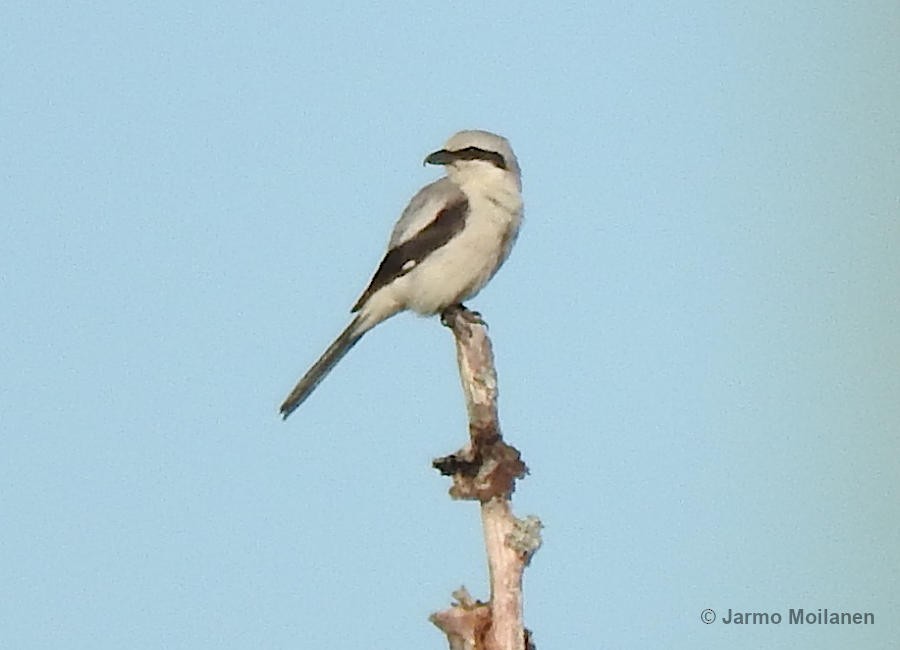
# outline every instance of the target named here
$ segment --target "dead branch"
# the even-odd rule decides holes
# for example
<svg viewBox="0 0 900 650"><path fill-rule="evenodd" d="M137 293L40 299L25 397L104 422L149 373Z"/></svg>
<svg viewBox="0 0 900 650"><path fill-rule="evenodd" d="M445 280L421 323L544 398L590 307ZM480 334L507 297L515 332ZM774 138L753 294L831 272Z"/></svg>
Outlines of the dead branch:
<svg viewBox="0 0 900 650"><path fill-rule="evenodd" d="M522 578L525 567L540 544L540 521L536 518L517 519L512 513L510 500L515 488L515 480L525 477L527 469L518 450L503 441L499 424L497 404L498 389L492 349L486 326L479 315L460 305L442 313L442 321L454 333L460 375L469 419L469 441L463 448L452 455L436 459L433 464L444 475L452 476L453 482L450 493L454 499L479 500L488 561L491 597L489 603L475 602L464 588L453 593L456 601L449 609L433 614L430 620L447 635L451 650L527 650L533 647L523 623Z"/></svg>

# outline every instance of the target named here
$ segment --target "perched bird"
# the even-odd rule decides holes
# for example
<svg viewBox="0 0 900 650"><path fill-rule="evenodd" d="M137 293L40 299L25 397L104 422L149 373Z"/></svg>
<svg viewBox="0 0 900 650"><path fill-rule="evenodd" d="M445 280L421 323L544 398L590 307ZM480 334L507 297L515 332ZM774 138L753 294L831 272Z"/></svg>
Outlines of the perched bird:
<svg viewBox="0 0 900 650"><path fill-rule="evenodd" d="M454 134L443 148L427 156L424 163L444 166L446 176L423 187L412 199L394 226L385 255L369 284L351 310L356 316L301 379L279 409L285 419L305 401L322 380L366 332L397 313L408 310L424 315L436 315L477 294L493 276L508 256L517 236L523 213L520 171L517 160L507 139L492 133L478 130L465 130Z"/></svg>

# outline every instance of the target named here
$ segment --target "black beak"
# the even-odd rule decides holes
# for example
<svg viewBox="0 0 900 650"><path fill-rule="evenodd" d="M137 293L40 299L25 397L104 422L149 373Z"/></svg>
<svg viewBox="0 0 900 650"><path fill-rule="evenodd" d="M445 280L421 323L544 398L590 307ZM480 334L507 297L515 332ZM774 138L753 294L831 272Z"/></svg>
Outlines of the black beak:
<svg viewBox="0 0 900 650"><path fill-rule="evenodd" d="M448 165L456 159L455 153L444 149L432 153L425 158L424 164L441 165Z"/></svg>

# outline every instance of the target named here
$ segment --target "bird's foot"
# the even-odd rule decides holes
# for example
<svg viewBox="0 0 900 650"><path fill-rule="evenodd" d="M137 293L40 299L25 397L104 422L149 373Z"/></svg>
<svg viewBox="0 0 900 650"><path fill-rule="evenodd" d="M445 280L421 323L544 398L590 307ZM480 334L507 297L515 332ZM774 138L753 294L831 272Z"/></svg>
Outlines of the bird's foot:
<svg viewBox="0 0 900 650"><path fill-rule="evenodd" d="M441 323L445 326L452 327L452 319L458 316L470 324L482 325L486 327L487 323L483 319L481 314L476 311L470 310L464 305L460 303L449 307L441 313Z"/></svg>

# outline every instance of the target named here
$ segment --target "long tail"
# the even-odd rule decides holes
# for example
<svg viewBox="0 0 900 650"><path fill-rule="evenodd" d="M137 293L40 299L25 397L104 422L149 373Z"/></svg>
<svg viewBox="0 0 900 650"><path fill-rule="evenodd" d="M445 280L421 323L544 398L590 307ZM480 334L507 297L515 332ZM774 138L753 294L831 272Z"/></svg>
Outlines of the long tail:
<svg viewBox="0 0 900 650"><path fill-rule="evenodd" d="M357 317L350 324L337 338L300 380L279 408L284 420L305 401L318 385L344 356L362 337L370 327L362 327L361 318Z"/></svg>

